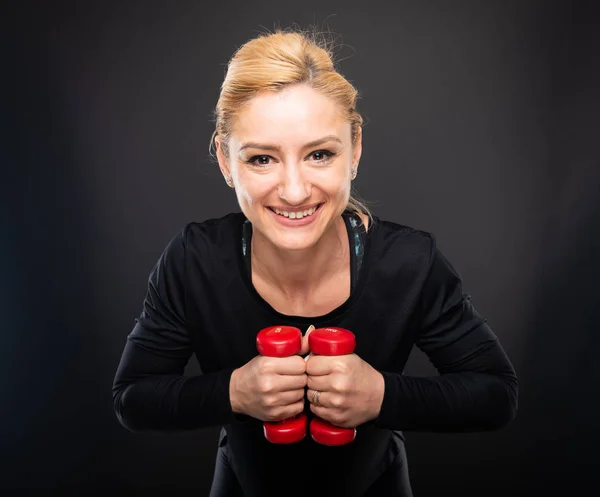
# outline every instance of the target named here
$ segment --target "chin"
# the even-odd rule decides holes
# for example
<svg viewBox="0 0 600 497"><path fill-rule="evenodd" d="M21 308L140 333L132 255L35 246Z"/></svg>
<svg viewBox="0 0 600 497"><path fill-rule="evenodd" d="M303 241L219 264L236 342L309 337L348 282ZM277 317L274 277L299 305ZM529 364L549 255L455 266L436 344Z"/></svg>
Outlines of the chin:
<svg viewBox="0 0 600 497"><path fill-rule="evenodd" d="M273 233L272 230L269 234L268 239L277 247L283 250L298 251L306 249L311 247L317 243L321 236L321 233L301 234L294 235L283 233Z"/></svg>

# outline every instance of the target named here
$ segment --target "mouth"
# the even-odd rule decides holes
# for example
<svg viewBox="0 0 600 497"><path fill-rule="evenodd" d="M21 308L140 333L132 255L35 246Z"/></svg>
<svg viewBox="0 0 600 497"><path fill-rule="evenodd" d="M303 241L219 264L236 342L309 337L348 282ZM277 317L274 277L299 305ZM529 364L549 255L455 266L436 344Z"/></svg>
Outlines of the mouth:
<svg viewBox="0 0 600 497"><path fill-rule="evenodd" d="M296 221L301 220L307 220L315 216L315 214L319 211L323 204L321 203L317 205L303 211L286 211L280 210L276 208L271 207L267 207L272 213L282 220Z"/></svg>

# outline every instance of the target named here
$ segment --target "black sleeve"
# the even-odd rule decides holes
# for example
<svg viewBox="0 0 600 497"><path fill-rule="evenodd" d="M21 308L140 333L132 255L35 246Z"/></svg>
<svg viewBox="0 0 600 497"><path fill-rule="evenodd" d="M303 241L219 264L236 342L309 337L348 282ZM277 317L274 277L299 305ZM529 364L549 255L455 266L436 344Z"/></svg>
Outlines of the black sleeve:
<svg viewBox="0 0 600 497"><path fill-rule="evenodd" d="M483 318L475 311L469 295L463 293L461 277L437 248L432 236L432 253L429 272L423 288L420 303L420 326L415 345L426 354L441 376L433 377L411 377L396 373L382 372L385 383L385 394L379 415L374 422L376 426L399 430L459 432L493 430L504 426L515 417L517 408L518 381L513 367L494 333Z"/></svg>
<svg viewBox="0 0 600 497"><path fill-rule="evenodd" d="M150 273L147 290L141 313L127 339L113 384L113 401L115 414L122 425L131 431L164 430L188 430L214 425L224 425L236 419L232 411L229 394L229 384L233 369L192 376L183 376L185 367L193 352L185 310L186 275L185 254L185 228L171 240Z"/></svg>

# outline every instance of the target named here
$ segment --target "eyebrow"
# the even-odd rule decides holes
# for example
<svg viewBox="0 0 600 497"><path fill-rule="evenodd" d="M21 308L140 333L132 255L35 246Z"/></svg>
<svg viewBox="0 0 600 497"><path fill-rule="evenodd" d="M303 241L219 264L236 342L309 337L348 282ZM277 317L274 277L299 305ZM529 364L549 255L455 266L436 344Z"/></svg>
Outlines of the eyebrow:
<svg viewBox="0 0 600 497"><path fill-rule="evenodd" d="M249 148L254 148L258 149L267 150L280 151L281 147L276 145L266 144L262 144L255 142L247 142L240 147L240 151ZM306 143L303 147L303 149L314 147L320 145L329 141L335 141L341 144L342 142L337 136L333 135L326 135L328 136Z"/></svg>

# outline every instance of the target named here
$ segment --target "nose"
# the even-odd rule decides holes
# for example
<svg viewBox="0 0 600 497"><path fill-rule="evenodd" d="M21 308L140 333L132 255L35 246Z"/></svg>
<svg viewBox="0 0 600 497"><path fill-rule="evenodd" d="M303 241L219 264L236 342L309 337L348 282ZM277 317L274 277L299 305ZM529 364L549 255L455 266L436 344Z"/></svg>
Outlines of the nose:
<svg viewBox="0 0 600 497"><path fill-rule="evenodd" d="M285 200L291 205L300 205L311 195L311 186L305 177L300 166L295 164L293 165L287 165L282 168L280 183L278 189L279 197Z"/></svg>

